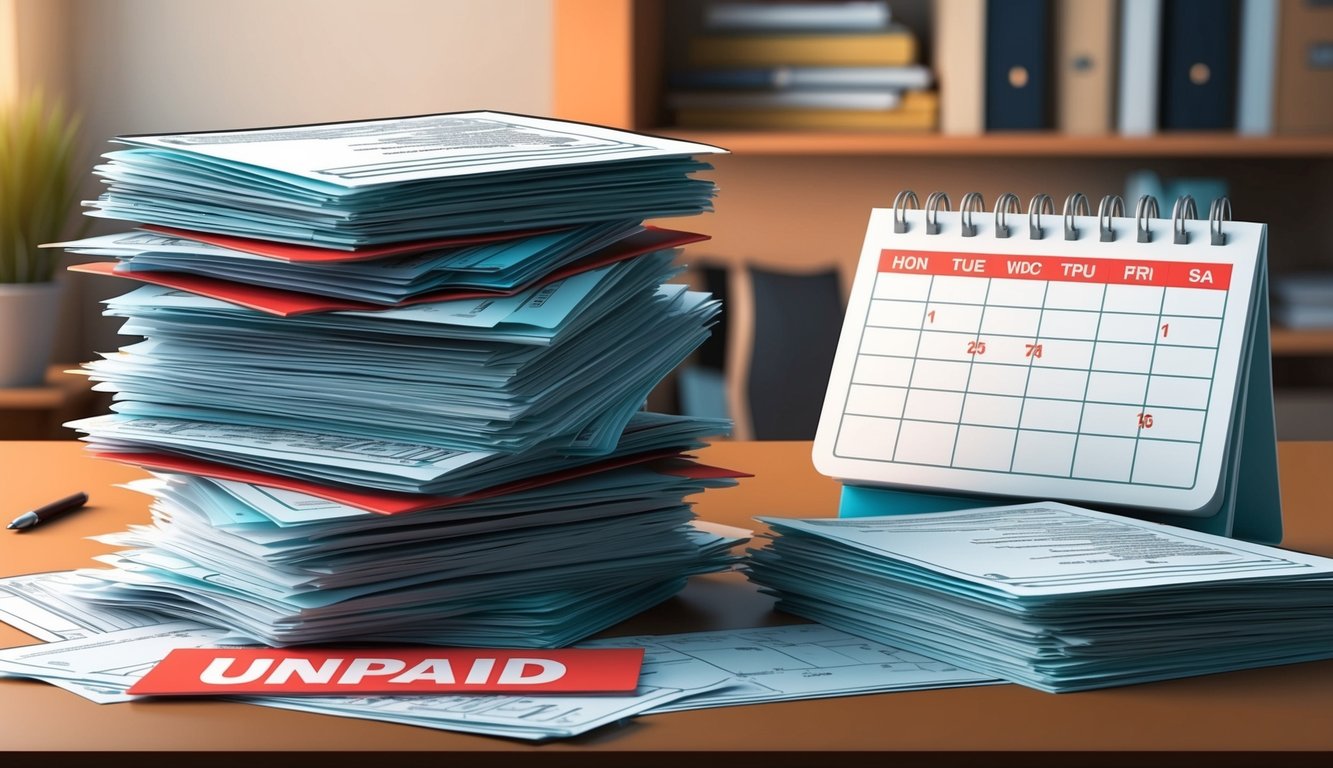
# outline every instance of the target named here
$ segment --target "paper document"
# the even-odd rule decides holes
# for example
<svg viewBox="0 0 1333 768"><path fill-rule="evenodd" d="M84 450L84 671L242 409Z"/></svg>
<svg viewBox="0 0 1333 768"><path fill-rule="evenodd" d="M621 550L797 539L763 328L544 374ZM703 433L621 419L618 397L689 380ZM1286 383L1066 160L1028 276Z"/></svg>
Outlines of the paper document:
<svg viewBox="0 0 1333 768"><path fill-rule="evenodd" d="M651 688L660 702L636 711L646 714L693 709L827 697L991 684L1001 681L814 623L788 626L673 634L614 637L580 643L579 648L642 648L646 650L637 698ZM0 651L0 674L30 676L63 684L68 690L104 703L134 699L122 691L173 648L213 647L233 644L224 632L202 625L159 617L145 625L98 635L98 642L59 643ZM374 712L396 722L393 712L410 717L413 708L428 700L431 707L470 698L491 700L505 697L410 697L397 702L393 697L311 697L270 702L277 706L342 715L344 702L375 701ZM98 607L78 602L83 610L36 627L42 637L58 637L73 622L85 625L104 623ZM60 587L30 592L28 612L59 597ZM562 706L564 697L541 696L540 701ZM689 696L665 698L667 691L691 691ZM80 642L94 635L78 631L69 636ZM9 621L13 614L0 614L0 620ZM111 649L103 656L97 649L105 647ZM44 574L45 580L64 574Z"/></svg>
<svg viewBox="0 0 1333 768"><path fill-rule="evenodd" d="M658 681L642 685L631 695L550 695L537 697L468 694L450 695L377 696L245 697L238 699L265 706L458 731L533 740L574 736L624 719L685 696L707 692L728 684L729 675L716 667L697 666L690 673L658 676ZM213 647L225 632L184 622L170 622L157 625L120 630L94 637L0 650L0 676L35 678L58 684L101 704L141 698L122 694L172 649ZM642 679L648 680L651 667L645 663Z"/></svg>
<svg viewBox="0 0 1333 768"><path fill-rule="evenodd" d="M164 617L152 612L92 604L74 597L73 589L91 586L96 581L73 571L25 574L0 579L0 620L36 638L47 641L82 638L117 630L160 623Z"/></svg>
<svg viewBox="0 0 1333 768"><path fill-rule="evenodd" d="M929 514L826 520L762 519L780 529L802 530L951 577L1021 596L1075 594L1231 580L1333 574L1333 560L1055 503L1046 503Z"/></svg>
<svg viewBox="0 0 1333 768"><path fill-rule="evenodd" d="M857 518L796 520L764 518L776 533L769 547L753 551L746 566L752 580L778 598L778 609L952 664L1052 692L1077 691L1333 657L1333 560L1051 502L956 511Z"/></svg>
<svg viewBox="0 0 1333 768"><path fill-rule="evenodd" d="M130 145L183 151L349 188L539 168L725 152L714 146L625 132L610 128L495 112L468 112L343 123L269 128L226 132L123 137L117 141Z"/></svg>
<svg viewBox="0 0 1333 768"><path fill-rule="evenodd" d="M867 640L816 623L777 627L609 638L581 643L578 647L643 647L646 651L643 682L672 683L674 674L705 665L730 674L730 686L657 706L650 713L817 698L1001 683L998 679L968 671L903 650Z"/></svg>
<svg viewBox="0 0 1333 768"><path fill-rule="evenodd" d="M697 214L711 209L714 182L691 175L711 167L693 156L724 152L714 147L581 124L486 112L471 112L333 124L206 133L124 137L116 140L130 147L106 153L94 172L107 182L106 192L88 204L91 216L132 221L176 229L350 251L371 247L506 231L546 229L619 220L632 221Z"/></svg>

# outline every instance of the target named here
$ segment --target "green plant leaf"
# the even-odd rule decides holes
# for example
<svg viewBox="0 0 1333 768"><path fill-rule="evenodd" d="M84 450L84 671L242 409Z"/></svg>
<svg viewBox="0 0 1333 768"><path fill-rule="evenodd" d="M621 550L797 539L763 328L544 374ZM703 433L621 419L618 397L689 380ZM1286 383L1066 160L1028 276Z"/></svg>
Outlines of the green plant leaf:
<svg viewBox="0 0 1333 768"><path fill-rule="evenodd" d="M53 279L60 254L58 250L38 248L41 244L58 240L77 203L78 187L73 175L78 143L79 118L70 114L59 100L49 99L38 89L0 108L0 282L46 282Z"/></svg>

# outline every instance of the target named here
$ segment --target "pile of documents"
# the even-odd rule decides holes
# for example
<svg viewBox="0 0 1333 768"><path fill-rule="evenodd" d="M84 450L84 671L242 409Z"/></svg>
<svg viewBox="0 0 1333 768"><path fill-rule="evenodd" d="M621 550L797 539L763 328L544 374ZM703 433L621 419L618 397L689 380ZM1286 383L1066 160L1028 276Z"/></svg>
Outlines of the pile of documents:
<svg viewBox="0 0 1333 768"><path fill-rule="evenodd" d="M387 517L309 495L190 475L165 474L130 486L153 497L153 525L103 537L104 542L128 548L101 559L115 568L80 572L96 582L74 592L105 605L153 608L233 629L241 635L273 646L338 641L384 641L466 646L547 647L566 645L665 600L680 590L689 574L725 569L734 539L692 526L684 496L734 482L728 477L703 475L692 462L675 459L637 465L439 509Z"/></svg>
<svg viewBox="0 0 1333 768"><path fill-rule="evenodd" d="M368 245L417 241L470 234L696 214L709 208L715 185L690 173L710 167L692 156L719 149L580 124L503 113L473 112L270 129L128 137L116 140L130 148L109 153L96 173L108 182L106 193L91 203L93 216L274 241L349 250Z"/></svg>
<svg viewBox="0 0 1333 768"><path fill-rule="evenodd" d="M108 302L107 314L127 318L123 333L146 339L86 366L98 389L114 393L113 414L75 422L97 454L154 470L158 478L134 486L153 497L153 524L106 537L124 550L102 558L112 568L86 571L70 594L120 611L149 610L222 628L235 640L278 645L360 640L524 647L566 645L672 596L691 574L727 569L737 537L697 528L685 496L733 483L739 475L679 457L728 424L640 411L649 391L707 337L720 306L710 296L668 284L678 247L702 236L641 225L643 217L698 213L710 208L713 183L689 176L713 148L589 126L493 113L465 113L344 124L119 139L132 148L110 153L98 172L109 184L93 215L139 222L142 229L65 244L73 251L117 258L83 268L148 283Z"/></svg>
<svg viewBox="0 0 1333 768"><path fill-rule="evenodd" d="M999 681L820 625L802 624L789 626L608 638L582 643L581 648L641 648L646 651L637 689L630 694L518 694L283 696L248 697L243 700L256 705L530 740L570 737L641 714L755 703L987 684ZM103 705L141 699L125 691L173 649L225 647L227 632L200 623L91 605L68 596L86 577L72 572L0 578L0 619L48 643L0 650L0 677L36 678Z"/></svg>
<svg viewBox="0 0 1333 768"><path fill-rule="evenodd" d="M1333 560L1048 502L1036 504L897 516L810 520L765 519L778 534L769 546L752 553L750 578L779 598L778 608L861 636L1049 692L1075 691L1333 657Z"/></svg>

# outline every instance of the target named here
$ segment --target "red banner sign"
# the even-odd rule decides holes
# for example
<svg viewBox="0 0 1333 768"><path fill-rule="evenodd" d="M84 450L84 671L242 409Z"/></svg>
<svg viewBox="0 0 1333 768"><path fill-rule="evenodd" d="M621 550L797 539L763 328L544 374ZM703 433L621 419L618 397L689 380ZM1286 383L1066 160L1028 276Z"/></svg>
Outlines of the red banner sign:
<svg viewBox="0 0 1333 768"><path fill-rule="evenodd" d="M329 649L175 649L127 692L136 695L325 695L382 693L531 693L624 692L636 689L644 649L588 649L532 650L388 648Z"/></svg>
<svg viewBox="0 0 1333 768"><path fill-rule="evenodd" d="M880 257L879 272L949 276L1015 279L1228 290L1232 265L1223 263L1193 263L1156 261L1137 259L1119 259L916 251L883 249Z"/></svg>

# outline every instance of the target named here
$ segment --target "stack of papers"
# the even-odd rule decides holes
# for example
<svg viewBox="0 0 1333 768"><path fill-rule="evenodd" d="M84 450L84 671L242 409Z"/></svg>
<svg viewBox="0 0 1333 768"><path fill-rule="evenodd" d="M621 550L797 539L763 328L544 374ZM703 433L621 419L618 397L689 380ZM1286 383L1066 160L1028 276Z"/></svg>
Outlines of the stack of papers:
<svg viewBox="0 0 1333 768"><path fill-rule="evenodd" d="M1333 560L1048 502L1036 504L923 514L831 520L764 519L779 534L768 547L754 552L749 567L751 579L779 598L780 609L945 662L1051 692L1075 691L1333 657Z"/></svg>
<svg viewBox="0 0 1333 768"><path fill-rule="evenodd" d="M517 453L448 450L415 443L385 441L282 429L224 425L208 422L109 415L73 422L69 426L89 432L87 441L98 455L151 468L183 471L274 486L341 501L375 512L390 513L432 509L454 503L461 497L512 491L569 477L705 447L701 437L726 431L728 421L636 412L610 452L599 454L579 450L589 441L579 439L560 450L536 450ZM426 494L409 501L385 493Z"/></svg>
<svg viewBox="0 0 1333 768"><path fill-rule="evenodd" d="M149 339L87 366L99 389L115 392L115 411L129 416L185 419L231 425L327 432L356 438L413 443L462 450L524 451L540 445L568 449L586 431L581 450L607 454L653 387L707 337L720 305L705 294L663 284L673 252L655 253L539 289L540 293L493 300L447 301L379 312L324 313L282 318L195 295L149 286L109 301L108 313L131 318L121 332Z"/></svg>
<svg viewBox="0 0 1333 768"><path fill-rule="evenodd" d="M715 185L689 174L710 167L692 157L721 149L581 124L493 112L470 112L344 123L204 133L122 137L115 141L131 148L108 153L95 172L107 182L107 191L91 205L90 215L221 234L347 250L369 245L605 221L622 221L695 214L710 209Z"/></svg>
<svg viewBox="0 0 1333 768"><path fill-rule="evenodd" d="M111 568L84 572L71 595L126 614L147 610L220 628L239 641L274 645L371 641L519 647L567 645L668 598L693 574L729 568L740 536L695 527L686 496L734 483L739 474L678 457L729 427L726 422L641 412L650 390L706 338L720 307L710 296L668 283L679 247L702 236L643 226L642 218L708 210L714 185L689 175L714 148L583 125L492 113L466 113L346 124L120 139L134 149L112 152L97 172L110 182L93 215L139 222L147 229L67 244L77 252L117 257L104 271L149 283L107 303L107 314L127 318L122 333L145 338L85 367L98 389L114 393L113 414L74 423L98 455L159 471L158 479L135 487L153 497L153 524L104 538L123 550L101 559Z"/></svg>
<svg viewBox="0 0 1333 768"><path fill-rule="evenodd" d="M165 474L130 486L153 497L153 523L99 539L127 549L99 558L114 568L81 572L94 581L73 592L104 606L134 609L149 606L232 630L241 642L287 645L343 641L390 641L459 646L551 647L565 645L659 603L679 591L688 575L724 569L732 561L728 550L741 539L695 526L684 496L735 483L726 473L679 460L662 460L435 510L388 517L304 494L194 476Z"/></svg>
<svg viewBox="0 0 1333 768"><path fill-rule="evenodd" d="M872 642L824 626L805 624L791 626L608 638L579 644L585 648L644 648L645 654L637 690L627 695L474 695L245 697L237 699L262 706L530 740L569 737L637 715L713 707L875 693L991 684L999 682L901 649ZM0 650L0 676L39 679L103 705L143 699L125 692L147 671L174 649L228 646L227 632L190 621L166 619L90 605L69 594L87 580L81 573L64 572L0 579L0 619L50 643Z"/></svg>
<svg viewBox="0 0 1333 768"><path fill-rule="evenodd" d="M467 294L508 294L551 276L562 277L633 254L627 252L641 243L657 243L637 221L596 223L536 234L502 233L489 237L456 238L450 243L401 248L336 253L223 236L146 230L55 244L77 254L116 257L119 262L112 274L147 272L183 273L212 279L219 290L242 291L241 284L387 306ZM316 253L325 258L311 260Z"/></svg>

